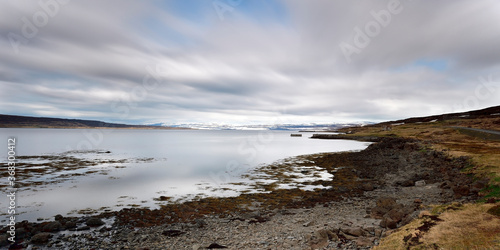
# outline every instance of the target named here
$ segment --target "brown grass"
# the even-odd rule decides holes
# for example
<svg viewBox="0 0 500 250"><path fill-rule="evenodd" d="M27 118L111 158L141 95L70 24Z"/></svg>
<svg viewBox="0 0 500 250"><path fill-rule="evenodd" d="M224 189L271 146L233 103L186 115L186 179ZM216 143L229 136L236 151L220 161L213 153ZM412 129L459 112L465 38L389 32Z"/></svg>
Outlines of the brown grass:
<svg viewBox="0 0 500 250"><path fill-rule="evenodd" d="M424 235L423 240L426 246L438 245L440 248L451 249L500 249L500 218L487 213L487 210L494 206L493 204L466 204L462 210L444 212L438 217L443 221L434 226L428 233Z"/></svg>
<svg viewBox="0 0 500 250"><path fill-rule="evenodd" d="M488 177L490 181L490 188L483 194L500 199L500 142L496 139L480 133L471 133L450 127L455 126L494 130L500 130L500 116L495 118L452 120L430 123L418 123L395 126L389 131L384 131L381 126L371 126L355 128L347 128L342 132L352 131L354 136L371 136L392 137L396 136L421 140L433 149L445 152L451 156L456 157L466 156L471 158L473 166L463 171L474 175L478 178ZM429 222L429 217L420 218L401 228L382 240L379 246L373 249L500 249L500 218L485 212L494 205L488 204L467 204L462 207L457 207L453 205L436 206L433 211L440 213L439 218L444 221ZM422 232L418 228L422 228L425 223L436 223L426 232Z"/></svg>
<svg viewBox="0 0 500 250"><path fill-rule="evenodd" d="M388 249L395 250L403 250L408 249L403 239L409 235L414 235L419 231L415 228L421 227L423 223L419 220L413 220L412 222L394 232L387 237L383 238L378 246L374 246L373 250L384 250Z"/></svg>
<svg viewBox="0 0 500 250"><path fill-rule="evenodd" d="M438 221L434 221L435 225L430 228L427 232L421 229L425 222L429 222L428 216L415 220L403 227L397 230L387 237L382 239L380 245L373 249L500 249L500 218L496 216L489 214L486 211L495 205L491 204L467 204L457 210L452 209L444 212L438 216ZM412 242L411 238L419 238Z"/></svg>

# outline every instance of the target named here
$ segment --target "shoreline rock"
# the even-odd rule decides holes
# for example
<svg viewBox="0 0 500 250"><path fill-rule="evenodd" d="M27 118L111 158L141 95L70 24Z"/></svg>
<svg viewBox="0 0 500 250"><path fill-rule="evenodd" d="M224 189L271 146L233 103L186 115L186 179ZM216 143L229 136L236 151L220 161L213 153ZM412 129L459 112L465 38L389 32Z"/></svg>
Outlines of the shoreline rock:
<svg viewBox="0 0 500 250"><path fill-rule="evenodd" d="M384 138L372 136L359 136L353 135L335 134L314 134L309 138L316 139L334 139L353 140L369 142L379 142Z"/></svg>

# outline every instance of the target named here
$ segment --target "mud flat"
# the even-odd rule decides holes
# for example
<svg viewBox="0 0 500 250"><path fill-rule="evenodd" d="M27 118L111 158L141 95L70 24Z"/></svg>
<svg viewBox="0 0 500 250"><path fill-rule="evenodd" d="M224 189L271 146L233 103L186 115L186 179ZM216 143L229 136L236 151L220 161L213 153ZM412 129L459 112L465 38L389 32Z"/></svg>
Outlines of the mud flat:
<svg viewBox="0 0 500 250"><path fill-rule="evenodd" d="M421 211L431 204L441 204L453 202L461 203L476 199L478 194L488 181L482 180L473 180L461 171L472 166L466 157L452 158L444 153L431 150L420 141L407 139L386 138L359 152L330 153L299 156L296 161L285 161L257 169L254 174L259 192L247 192L236 197L218 198L204 198L182 203L169 202L167 196L161 209L132 208L85 217L70 217L56 216L53 221L39 223L21 222L16 225L18 245L25 247L32 245L33 249L52 249L56 248L83 249L210 249L225 247L229 249L368 249L379 243L380 239L419 216ZM3 247L10 245L6 238L0 238ZM299 185L292 185L297 179L301 180ZM1 232L4 236L8 229L4 228Z"/></svg>

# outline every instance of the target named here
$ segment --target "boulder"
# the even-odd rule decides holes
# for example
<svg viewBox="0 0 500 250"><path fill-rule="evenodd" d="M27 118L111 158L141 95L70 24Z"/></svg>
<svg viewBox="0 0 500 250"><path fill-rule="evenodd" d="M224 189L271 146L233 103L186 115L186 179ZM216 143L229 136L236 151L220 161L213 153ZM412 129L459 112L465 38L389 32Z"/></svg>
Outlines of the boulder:
<svg viewBox="0 0 500 250"><path fill-rule="evenodd" d="M382 219L384 215L397 206L396 200L393 198L385 197L381 197L383 198L379 198L376 202L376 207L372 208L370 214L372 218L378 219Z"/></svg>
<svg viewBox="0 0 500 250"><path fill-rule="evenodd" d="M311 249L322 249L328 246L328 242L330 238L335 238L335 240L339 240L338 239L337 235L332 232L325 229L322 229L315 232L310 239L310 243Z"/></svg>
<svg viewBox="0 0 500 250"><path fill-rule="evenodd" d="M211 244L206 248L209 249L223 249L228 248L228 247L221 245L217 243L213 243Z"/></svg>
<svg viewBox="0 0 500 250"><path fill-rule="evenodd" d="M467 186L465 185L461 185L463 186L457 186L453 188L454 196L456 198L460 198L464 196L468 196L470 191L470 188Z"/></svg>
<svg viewBox="0 0 500 250"><path fill-rule="evenodd" d="M416 187L422 187L426 185L426 184L425 180L418 180L420 181L416 181L415 184Z"/></svg>
<svg viewBox="0 0 500 250"><path fill-rule="evenodd" d="M341 231L339 234L339 236L342 236L339 238L344 238L350 241L355 241L358 237L353 236L351 235L345 234L345 233Z"/></svg>
<svg viewBox="0 0 500 250"><path fill-rule="evenodd" d="M204 220L202 219L195 219L195 223L196 227L201 228L202 228L207 225L209 224Z"/></svg>
<svg viewBox="0 0 500 250"><path fill-rule="evenodd" d="M77 223L74 221L69 221L65 223L64 228L67 229L72 229L77 227Z"/></svg>
<svg viewBox="0 0 500 250"><path fill-rule="evenodd" d="M375 227L371 226L369 227L364 228L364 229L366 233L365 235L368 236L374 236L375 234Z"/></svg>
<svg viewBox="0 0 500 250"><path fill-rule="evenodd" d="M16 228L15 233L17 241L18 240L20 239L24 239L27 235L28 233L26 229L22 227L20 228Z"/></svg>
<svg viewBox="0 0 500 250"><path fill-rule="evenodd" d="M346 234L357 237L363 236L364 232L364 230L362 228L358 227L354 228L348 228L342 229L342 233L343 232Z"/></svg>
<svg viewBox="0 0 500 250"><path fill-rule="evenodd" d="M369 247L373 246L373 239L365 237L359 237L355 242L357 247Z"/></svg>
<svg viewBox="0 0 500 250"><path fill-rule="evenodd" d="M375 207L371 209L370 216L373 218L378 219L382 219L383 217L389 210L388 210L384 208L379 207Z"/></svg>
<svg viewBox="0 0 500 250"><path fill-rule="evenodd" d="M417 215L415 214L409 214L405 216L400 223L400 225L405 225L410 223L413 219L417 217Z"/></svg>
<svg viewBox="0 0 500 250"><path fill-rule="evenodd" d="M86 225L92 227L97 227L105 224L100 218L92 217L93 218L89 218L86 222Z"/></svg>
<svg viewBox="0 0 500 250"><path fill-rule="evenodd" d="M404 181L400 184L400 185L404 187L408 187L416 185L414 184L416 183L412 180L406 180Z"/></svg>
<svg viewBox="0 0 500 250"><path fill-rule="evenodd" d="M0 234L0 247L7 246L10 244L10 241L8 241L8 237L7 234Z"/></svg>
<svg viewBox="0 0 500 250"><path fill-rule="evenodd" d="M370 214L371 217L377 219L383 219L380 223L380 227L392 229L397 228L398 223L402 222L402 225L407 224L408 221L411 221L412 215L415 210L415 205L411 206L405 206L401 204L396 203L395 199L391 198L379 198L377 201L377 206L371 209Z"/></svg>
<svg viewBox="0 0 500 250"><path fill-rule="evenodd" d="M57 232L61 230L63 228L61 223L57 221L55 222L51 222L43 226L42 231L45 232Z"/></svg>
<svg viewBox="0 0 500 250"><path fill-rule="evenodd" d="M48 243L48 242L52 236L50 233L39 233L35 235L31 238L31 243L36 244L44 244Z"/></svg>
<svg viewBox="0 0 500 250"><path fill-rule="evenodd" d="M384 228L393 229L397 228L397 222L388 217L384 217L380 223L380 226Z"/></svg>
<svg viewBox="0 0 500 250"><path fill-rule="evenodd" d="M393 209L387 213L386 216L387 216L391 219L396 222L400 222L405 216L406 215L404 211L401 209Z"/></svg>
<svg viewBox="0 0 500 250"><path fill-rule="evenodd" d="M76 231L83 231L90 230L90 226L82 226L78 228L77 227Z"/></svg>
<svg viewBox="0 0 500 250"><path fill-rule="evenodd" d="M445 181L441 183L440 188L443 189L451 189L453 184L449 181Z"/></svg>
<svg viewBox="0 0 500 250"><path fill-rule="evenodd" d="M184 234L186 233L179 230L166 230L162 232L162 235L170 237L176 237Z"/></svg>
<svg viewBox="0 0 500 250"><path fill-rule="evenodd" d="M397 204L395 199L390 197L381 197L383 198L379 198L376 202L377 207L384 208L388 210L388 211L390 210Z"/></svg>

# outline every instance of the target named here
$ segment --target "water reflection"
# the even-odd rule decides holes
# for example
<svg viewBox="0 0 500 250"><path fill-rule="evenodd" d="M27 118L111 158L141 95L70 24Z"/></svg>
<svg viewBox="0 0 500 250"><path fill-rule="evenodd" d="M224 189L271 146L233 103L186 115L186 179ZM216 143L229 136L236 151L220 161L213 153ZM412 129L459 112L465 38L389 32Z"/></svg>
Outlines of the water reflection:
<svg viewBox="0 0 500 250"><path fill-rule="evenodd" d="M202 194L206 195L227 196L238 194L237 186L230 190L213 189L232 182L245 181L241 175L258 166L296 155L363 149L369 144L355 141L327 140L311 140L308 133L303 133L303 137L290 137L290 132L281 131L201 131L151 130L113 130L43 129L0 129L0 138L6 142L8 137L15 136L18 142L17 151L18 156L50 156L73 157L79 160L72 167L64 168L62 164L70 166L70 162L50 165L51 161L26 157L19 160L19 166L23 166L33 173L34 165L57 168L55 173L41 172L24 180L25 185L18 190L18 200L21 205L19 219L35 220L40 217L47 218L56 214L65 214L87 208L96 209L104 208L115 209L132 206L157 207L161 202L155 201L160 195L182 199ZM0 207L6 207L7 201L6 196L0 196ZM25 186L39 180L39 185ZM6 163L6 155L0 157L2 162ZM64 178L57 179L62 174Z"/></svg>

